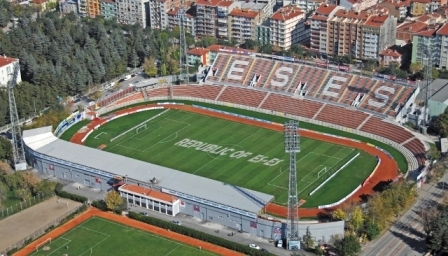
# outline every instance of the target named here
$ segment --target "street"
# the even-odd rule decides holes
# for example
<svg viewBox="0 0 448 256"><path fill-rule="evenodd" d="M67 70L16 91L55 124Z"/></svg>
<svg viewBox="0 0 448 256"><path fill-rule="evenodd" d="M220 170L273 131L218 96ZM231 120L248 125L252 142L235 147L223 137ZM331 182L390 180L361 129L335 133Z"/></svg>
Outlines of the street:
<svg viewBox="0 0 448 256"><path fill-rule="evenodd" d="M361 256L416 256L425 255L426 251L426 247L425 243L426 235L423 230L419 213L432 207L436 207L443 197L445 185L448 181L448 173L436 184L432 185L425 184L419 191L419 195L417 201L410 210L409 210L397 220L385 234L376 240L364 246Z"/></svg>

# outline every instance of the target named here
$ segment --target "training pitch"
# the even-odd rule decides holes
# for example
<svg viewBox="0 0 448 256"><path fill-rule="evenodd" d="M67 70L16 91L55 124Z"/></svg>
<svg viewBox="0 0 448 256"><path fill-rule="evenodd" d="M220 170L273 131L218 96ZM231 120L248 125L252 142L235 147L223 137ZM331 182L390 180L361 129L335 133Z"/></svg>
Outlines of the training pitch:
<svg viewBox="0 0 448 256"><path fill-rule="evenodd" d="M184 111L176 110L152 110L137 113L119 118L102 126L87 138L85 145L114 153L220 181L274 195L276 203L286 205L287 195L289 172L289 155L284 152L283 134L275 131ZM322 141L301 137L301 152L297 154L297 170L299 199L306 199L305 207L315 207L319 205L334 203L349 194L371 173L377 162L375 157L359 150ZM361 153L351 163L311 196L308 194L358 153Z"/></svg>
<svg viewBox="0 0 448 256"><path fill-rule="evenodd" d="M193 247L147 232L128 227L105 219L94 217L73 228L60 237L54 238L43 243L38 246L32 255L107 255L152 255L156 256L175 255L197 256L217 255L213 253Z"/></svg>

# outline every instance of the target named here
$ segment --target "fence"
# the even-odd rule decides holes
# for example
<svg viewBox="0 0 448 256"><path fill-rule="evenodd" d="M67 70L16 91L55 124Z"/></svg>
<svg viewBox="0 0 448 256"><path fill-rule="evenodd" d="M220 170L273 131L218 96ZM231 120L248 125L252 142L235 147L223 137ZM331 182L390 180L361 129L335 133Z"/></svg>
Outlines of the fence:
<svg viewBox="0 0 448 256"><path fill-rule="evenodd" d="M22 202L20 202L12 206L8 207L4 209L0 209L0 220L10 216L28 208L36 204L46 200L51 197L55 195L52 194L48 195L41 194L39 194L29 199Z"/></svg>
<svg viewBox="0 0 448 256"><path fill-rule="evenodd" d="M23 247L25 245L31 241L32 241L36 239L46 233L47 233L48 229L54 227L58 226L61 222L62 221L70 215L77 211L82 207L85 205L80 205L79 207L75 208L54 220L50 223L39 229L29 236L12 245L11 244L9 248L3 249L1 250L4 250L0 252L0 255L8 255L7 253L12 250L15 249Z"/></svg>

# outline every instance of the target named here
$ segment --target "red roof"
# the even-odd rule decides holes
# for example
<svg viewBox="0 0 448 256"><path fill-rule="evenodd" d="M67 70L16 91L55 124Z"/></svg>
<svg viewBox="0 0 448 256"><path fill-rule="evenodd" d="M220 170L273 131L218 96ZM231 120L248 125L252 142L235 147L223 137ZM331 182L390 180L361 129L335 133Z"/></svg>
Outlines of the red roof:
<svg viewBox="0 0 448 256"><path fill-rule="evenodd" d="M427 24L419 21L414 21L416 22L412 22L404 23L400 24L397 28L397 32L408 32L415 33L420 31L424 29L428 26Z"/></svg>
<svg viewBox="0 0 448 256"><path fill-rule="evenodd" d="M323 16L316 14L312 16L311 19L314 20L320 20L324 21L328 20L328 17Z"/></svg>
<svg viewBox="0 0 448 256"><path fill-rule="evenodd" d="M236 8L234 9L233 9L229 15L233 16L242 17L253 19L255 19L259 14L258 12L246 9L242 9Z"/></svg>
<svg viewBox="0 0 448 256"><path fill-rule="evenodd" d="M366 20L369 18L369 14L366 12L358 12L350 10L346 10L340 9L342 10L338 10L335 15L337 17L351 18L354 19Z"/></svg>
<svg viewBox="0 0 448 256"><path fill-rule="evenodd" d="M428 37L430 37L434 36L437 30L438 29L431 28L433 29L428 28L427 30L416 33L416 35Z"/></svg>
<svg viewBox="0 0 448 256"><path fill-rule="evenodd" d="M224 51L224 49L228 51L238 51L255 52L252 50L250 50L238 48L226 46L219 45L215 44L216 45L212 45L208 47L207 47L210 51L217 52L219 52L222 48Z"/></svg>
<svg viewBox="0 0 448 256"><path fill-rule="evenodd" d="M188 54L198 56L202 56L210 52L210 50L206 48L203 48L197 47L188 51Z"/></svg>
<svg viewBox="0 0 448 256"><path fill-rule="evenodd" d="M397 7L401 7L410 5L409 4L409 1L405 1L393 0L387 0L379 4L380 6L384 5L388 3L393 5Z"/></svg>
<svg viewBox="0 0 448 256"><path fill-rule="evenodd" d="M168 11L167 14L168 15L173 15L173 16L177 15L179 8L178 7L174 7L174 8Z"/></svg>
<svg viewBox="0 0 448 256"><path fill-rule="evenodd" d="M217 7L215 6L227 7L233 4L233 1L219 0L197 0L196 3L198 5L212 6Z"/></svg>
<svg viewBox="0 0 448 256"><path fill-rule="evenodd" d="M299 16L304 14L303 10L297 6L290 5L281 8L271 16L271 20L283 20L285 21Z"/></svg>
<svg viewBox="0 0 448 256"><path fill-rule="evenodd" d="M371 16L365 23L365 25L370 26L374 26L379 27L383 25L386 20L387 20L389 16L387 15L381 15L377 16Z"/></svg>
<svg viewBox="0 0 448 256"><path fill-rule="evenodd" d="M447 36L448 36L448 23L445 23L437 32L438 35Z"/></svg>
<svg viewBox="0 0 448 256"><path fill-rule="evenodd" d="M322 4L316 9L315 13L321 15L327 16L338 7L336 5Z"/></svg>
<svg viewBox="0 0 448 256"><path fill-rule="evenodd" d="M380 54L382 56L386 56L395 57L397 58L402 56L401 54L396 51L389 49L385 49L387 50L383 50Z"/></svg>
<svg viewBox="0 0 448 256"><path fill-rule="evenodd" d="M11 63L18 61L18 59L11 58L3 56L0 56L0 67L2 67L10 64Z"/></svg>
<svg viewBox="0 0 448 256"><path fill-rule="evenodd" d="M175 196L147 188L131 184L126 184L122 186L121 185L120 190L126 190L133 193L134 194L138 194L156 199L167 202L171 202L172 203L178 199Z"/></svg>

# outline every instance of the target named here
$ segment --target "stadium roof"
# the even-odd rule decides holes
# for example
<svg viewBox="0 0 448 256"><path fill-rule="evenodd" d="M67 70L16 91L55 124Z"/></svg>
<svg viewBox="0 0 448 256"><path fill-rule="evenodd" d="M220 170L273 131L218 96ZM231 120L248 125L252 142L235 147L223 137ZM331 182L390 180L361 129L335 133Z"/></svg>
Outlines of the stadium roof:
<svg viewBox="0 0 448 256"><path fill-rule="evenodd" d="M31 149L41 154L114 174L123 176L143 182L148 183L155 177L158 181L157 185L163 188L185 194L253 213L257 213L265 206L255 202L261 201L266 204L274 198L274 196L263 193L234 186L218 181L202 177L130 158L62 140L53 135L51 126L29 130L24 130L23 135L24 143Z"/></svg>
<svg viewBox="0 0 448 256"><path fill-rule="evenodd" d="M437 79L431 83L430 87L432 91L436 91L435 92L431 97L430 100L443 103L446 105L448 105L448 80L446 79Z"/></svg>

